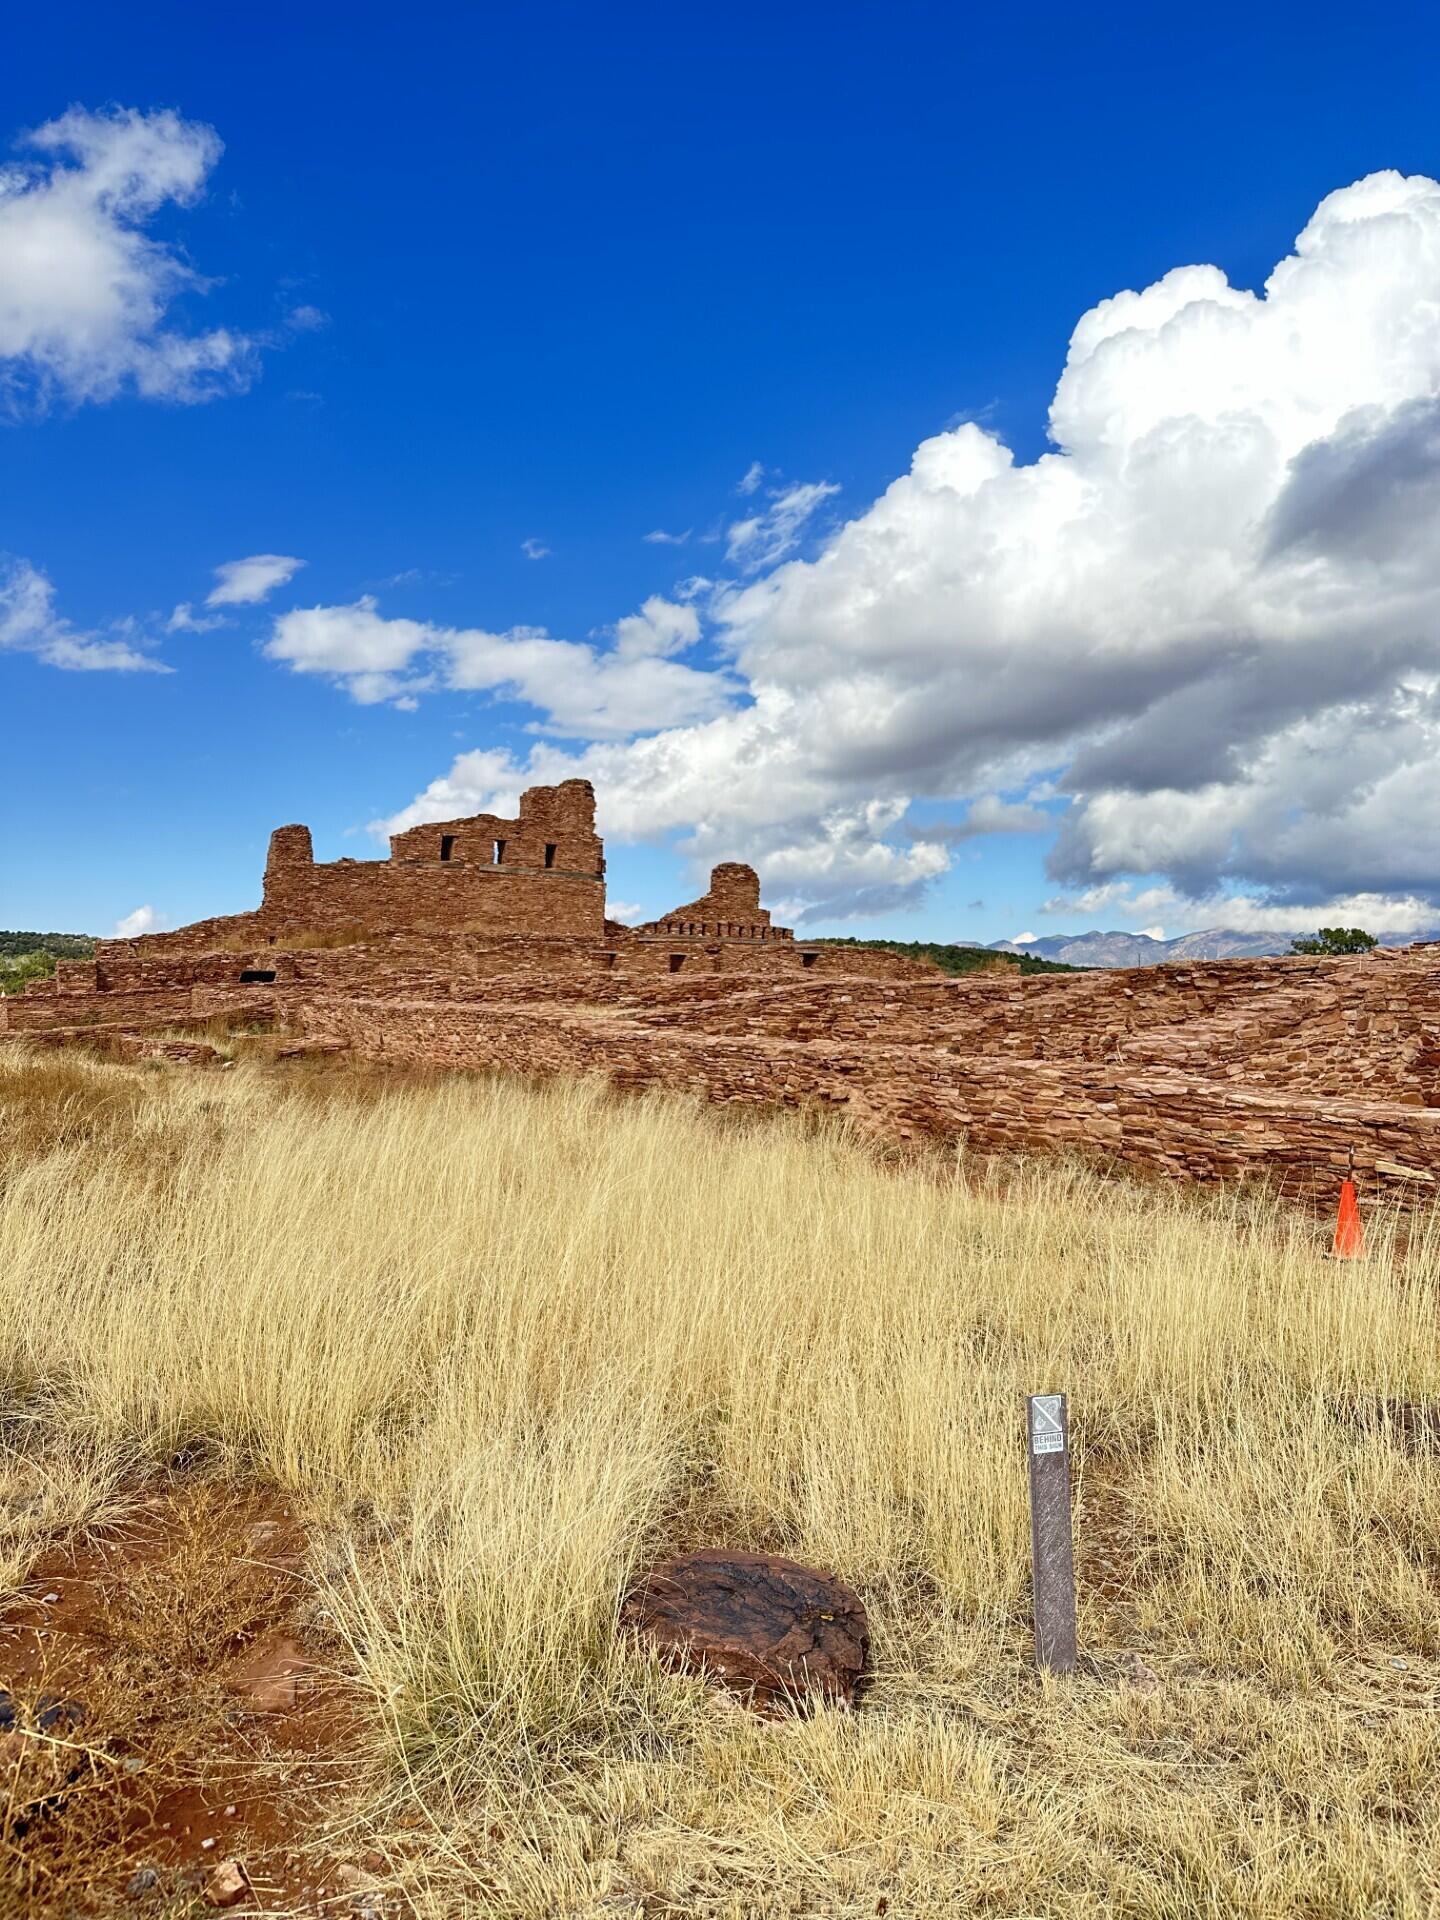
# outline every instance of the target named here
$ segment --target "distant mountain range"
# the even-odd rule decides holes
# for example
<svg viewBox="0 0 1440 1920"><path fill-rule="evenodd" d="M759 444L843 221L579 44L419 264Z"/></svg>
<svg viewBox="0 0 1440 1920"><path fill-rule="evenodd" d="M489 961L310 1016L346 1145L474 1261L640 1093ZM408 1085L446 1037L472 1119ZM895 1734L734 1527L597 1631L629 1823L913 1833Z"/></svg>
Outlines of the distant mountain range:
<svg viewBox="0 0 1440 1920"><path fill-rule="evenodd" d="M1302 929L1278 935L1217 928L1191 932L1164 941L1143 933L1095 930L1078 935L1049 935L1030 942L999 941L990 943L993 949L1082 967L1115 968L1147 966L1170 962L1288 954L1292 940L1314 929ZM1440 939L1440 928L1423 932L1379 935L1381 946L1399 947L1421 940Z"/></svg>

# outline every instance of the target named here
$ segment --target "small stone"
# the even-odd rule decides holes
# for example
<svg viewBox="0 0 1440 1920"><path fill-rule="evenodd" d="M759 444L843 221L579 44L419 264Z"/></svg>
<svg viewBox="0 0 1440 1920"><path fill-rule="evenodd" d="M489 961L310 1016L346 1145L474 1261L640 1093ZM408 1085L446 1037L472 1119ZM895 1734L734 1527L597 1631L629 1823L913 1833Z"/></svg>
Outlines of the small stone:
<svg viewBox="0 0 1440 1920"><path fill-rule="evenodd" d="M147 1865L139 1868L132 1874L126 1886L126 1896L132 1900L140 1898L155 1888L159 1882L159 1872L155 1867Z"/></svg>
<svg viewBox="0 0 1440 1920"><path fill-rule="evenodd" d="M227 1908L237 1905L246 1895L250 1887L242 1863L232 1859L218 1863L207 1878L202 1889L202 1897L208 1905L217 1908Z"/></svg>
<svg viewBox="0 0 1440 1920"><path fill-rule="evenodd" d="M228 1804L224 1809L224 1813L226 1817L234 1817L237 1812L237 1807L233 1804Z"/></svg>
<svg viewBox="0 0 1440 1920"><path fill-rule="evenodd" d="M214 1837L207 1837L201 1841L202 1850L210 1850L215 1847L216 1841Z"/></svg>
<svg viewBox="0 0 1440 1920"><path fill-rule="evenodd" d="M1160 1683L1158 1675L1136 1654L1132 1653L1128 1656L1123 1668L1124 1678L1135 1690L1144 1694L1151 1694L1158 1690Z"/></svg>
<svg viewBox="0 0 1440 1920"><path fill-rule="evenodd" d="M242 1697L253 1713L283 1712L297 1704L300 1677L309 1664L302 1648L292 1639L283 1637L256 1648L227 1678L226 1684L231 1692Z"/></svg>

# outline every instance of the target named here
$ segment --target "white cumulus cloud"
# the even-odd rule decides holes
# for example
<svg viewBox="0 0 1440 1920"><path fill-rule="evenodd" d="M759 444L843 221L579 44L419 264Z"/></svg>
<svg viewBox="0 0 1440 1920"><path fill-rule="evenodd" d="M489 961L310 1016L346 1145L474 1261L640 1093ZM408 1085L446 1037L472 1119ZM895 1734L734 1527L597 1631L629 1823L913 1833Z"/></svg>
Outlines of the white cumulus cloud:
<svg viewBox="0 0 1440 1920"><path fill-rule="evenodd" d="M1387 895L1375 892L1331 893L1323 900L1298 906L1244 892L1213 892L1202 896L1185 895L1166 884L1136 890L1124 880L1111 880L1072 894L1061 894L1045 901L1040 911L1049 914L1103 916L1108 920L1130 920L1158 910L1184 915L1188 925L1201 928L1218 927L1254 933L1301 933L1321 924L1359 925L1376 934L1416 934L1440 925L1440 907L1417 894Z"/></svg>
<svg viewBox="0 0 1440 1920"><path fill-rule="evenodd" d="M26 136L22 161L0 171L0 392L35 405L57 395L73 402L103 401L127 388L147 398L193 402L246 385L255 372L257 341L225 327L191 333L169 319L178 295L205 292L208 285L174 246L151 236L145 229L167 202L186 207L197 199L223 148L214 130L167 111L148 113L119 108L97 113L75 107Z"/></svg>
<svg viewBox="0 0 1440 1920"><path fill-rule="evenodd" d="M800 911L854 912L911 901L948 862L947 841L977 830L1040 830L1020 794L1050 791L1064 804L1050 870L1069 889L1156 875L1177 902L1141 910L1146 921L1275 914L1286 924L1432 911L1440 891L1440 183L1387 171L1329 194L1260 290L1233 286L1215 265L1180 266L1141 291L1121 291L1078 319L1050 413L1051 449L1022 464L994 432L972 418L921 443L902 477L803 560L793 543L833 490L826 482L770 493L729 530L729 551L745 582L714 589L704 607L736 693L715 712L624 739L620 725L572 750L538 743L526 759L468 753L398 816L401 824L578 772L595 780L609 832L632 838L676 834L693 857L750 857ZM905 831L915 799L963 807L954 832Z"/></svg>
<svg viewBox="0 0 1440 1920"><path fill-rule="evenodd" d="M715 714L726 705L733 688L725 674L692 667L670 657L697 642L701 626L694 608L651 596L639 612L619 621L610 647L556 639L541 628L515 628L500 634L477 628L456 628L383 615L373 595L349 605L298 609L279 616L264 652L296 671L327 674L362 704L406 700L437 687L489 692L536 708L535 730L595 740L683 726Z"/></svg>
<svg viewBox="0 0 1440 1920"><path fill-rule="evenodd" d="M155 931L161 923L153 906L146 903L116 921L113 934L119 938L132 938Z"/></svg>

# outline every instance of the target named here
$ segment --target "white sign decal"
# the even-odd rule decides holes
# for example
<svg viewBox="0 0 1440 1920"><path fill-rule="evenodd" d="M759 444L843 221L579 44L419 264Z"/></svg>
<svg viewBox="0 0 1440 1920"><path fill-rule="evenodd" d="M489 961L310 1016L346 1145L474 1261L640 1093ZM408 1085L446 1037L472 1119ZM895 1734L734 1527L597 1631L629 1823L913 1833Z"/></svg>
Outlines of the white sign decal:
<svg viewBox="0 0 1440 1920"><path fill-rule="evenodd" d="M1064 1436L1062 1422L1062 1395L1035 1395L1031 1401L1031 1428L1030 1437L1032 1454L1039 1455L1062 1452L1064 1448Z"/></svg>

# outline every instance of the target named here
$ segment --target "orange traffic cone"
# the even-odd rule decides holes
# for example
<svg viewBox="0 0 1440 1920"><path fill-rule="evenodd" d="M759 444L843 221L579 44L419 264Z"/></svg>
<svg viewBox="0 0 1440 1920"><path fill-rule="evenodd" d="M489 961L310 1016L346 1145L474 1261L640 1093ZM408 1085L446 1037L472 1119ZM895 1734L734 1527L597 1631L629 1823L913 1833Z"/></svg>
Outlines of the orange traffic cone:
<svg viewBox="0 0 1440 1920"><path fill-rule="evenodd" d="M1347 1176L1342 1183L1332 1249L1333 1256L1342 1259L1362 1258L1364 1254L1364 1235L1354 1180Z"/></svg>

